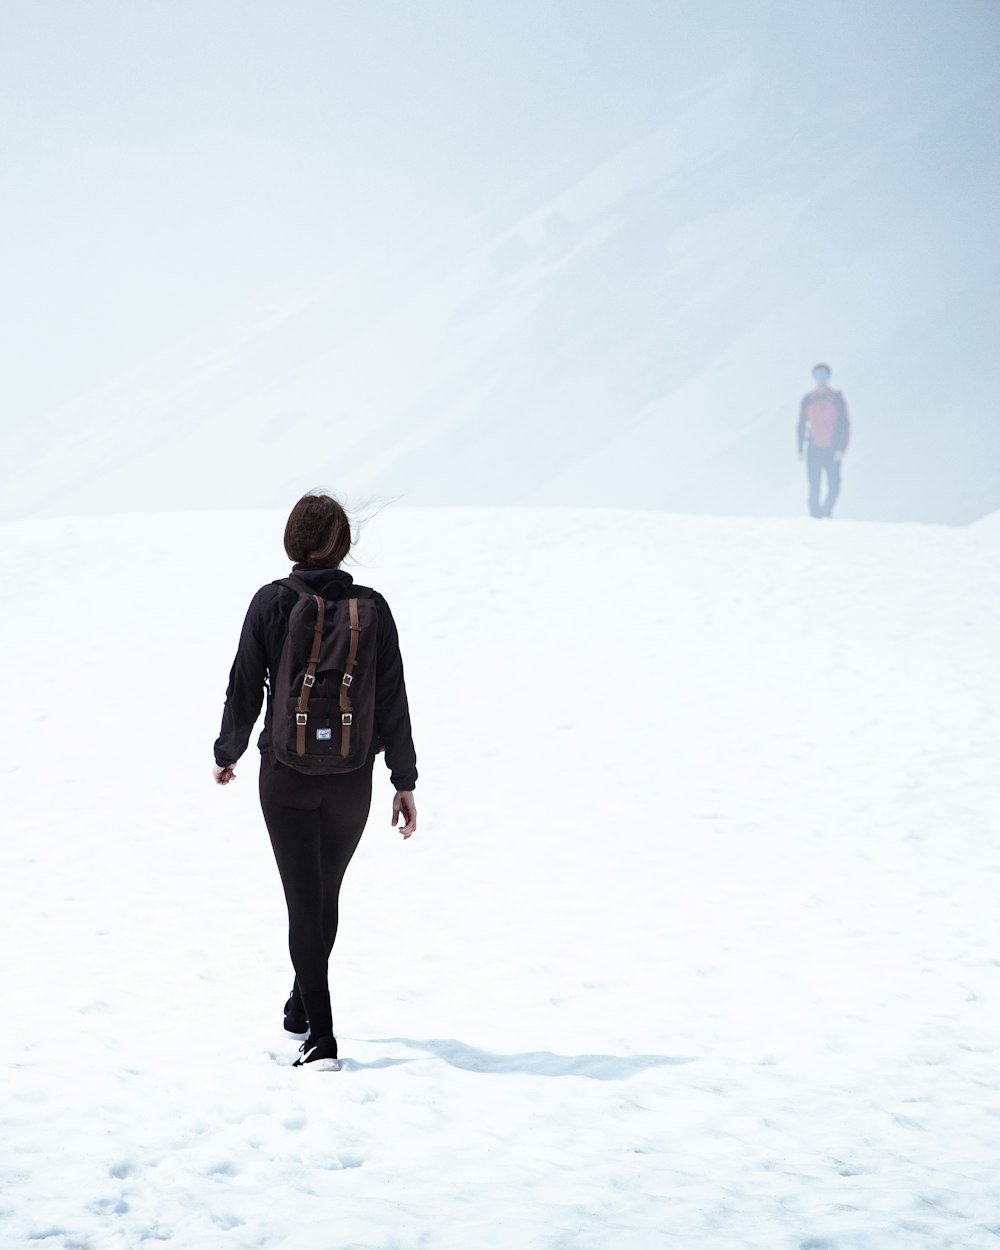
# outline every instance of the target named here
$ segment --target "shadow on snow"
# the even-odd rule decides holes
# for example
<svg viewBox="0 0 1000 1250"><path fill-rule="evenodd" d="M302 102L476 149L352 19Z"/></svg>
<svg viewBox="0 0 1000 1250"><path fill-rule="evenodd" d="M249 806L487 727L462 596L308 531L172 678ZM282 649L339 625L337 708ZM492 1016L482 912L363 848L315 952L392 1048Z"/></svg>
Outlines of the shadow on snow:
<svg viewBox="0 0 1000 1250"><path fill-rule="evenodd" d="M614 1056L596 1055L563 1056L544 1051L502 1055L478 1049L455 1040L414 1040L403 1038L369 1039L376 1044L399 1044L424 1051L456 1068L472 1072L494 1074L522 1074L553 1077L576 1076L599 1080L624 1080L649 1069L695 1062L694 1058L653 1055ZM377 1063L357 1066L386 1066L406 1060L384 1060Z"/></svg>

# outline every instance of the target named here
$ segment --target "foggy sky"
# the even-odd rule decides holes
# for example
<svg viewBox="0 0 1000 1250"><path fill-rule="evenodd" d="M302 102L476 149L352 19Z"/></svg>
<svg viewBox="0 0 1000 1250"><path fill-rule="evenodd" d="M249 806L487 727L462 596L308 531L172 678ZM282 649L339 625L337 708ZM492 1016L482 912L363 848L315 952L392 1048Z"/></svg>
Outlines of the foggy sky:
<svg viewBox="0 0 1000 1250"><path fill-rule="evenodd" d="M24 472L66 429L50 415L152 368L162 390L173 381L162 355L232 339L234 328L321 296L295 337L323 342L330 326L377 319L486 251L503 263L505 235L617 154L689 113L690 100L742 64L753 68L731 129L746 125L746 141L700 153L694 132L683 165L684 228L731 210L743 185L762 187L772 163L788 197L800 172L793 244L752 278L760 306L788 307L832 274L850 274L858 303L879 299L889 379L880 376L877 360L859 361L854 380L880 409L883 461L932 386L937 411L962 411L966 442L999 450L991 416L1000 375L993 356L998 249L984 223L999 205L1000 12L990 3L640 3L388 3L48 3L4 4L0 72L3 131L4 274L8 312L4 349L4 478ZM643 269L658 231L669 232L669 200L662 183L654 214L634 213L635 199L623 201L630 246L605 255L586 325L564 274L559 318L572 309L574 342L606 340L632 318L639 338L663 289L650 287L641 305L627 256ZM889 249L896 213L931 300L915 321L912 295L859 290L874 249ZM767 364L777 403L797 404L811 362L808 337ZM743 321L713 312L702 330L717 354L753 327L749 299ZM525 376L514 402L556 378L549 405L558 407L560 374L540 359ZM415 459L450 454L456 423L443 445L429 440ZM813 234L801 221L814 194L824 213ZM270 377L293 368L275 342ZM845 295L843 346L857 358ZM698 510L698 485L673 499ZM889 385L907 400L887 414ZM439 502L433 476L419 501ZM218 398L218 412L238 398L235 390ZM246 504L271 503L249 489ZM638 503L657 507L651 487ZM195 420L178 407L179 428Z"/></svg>

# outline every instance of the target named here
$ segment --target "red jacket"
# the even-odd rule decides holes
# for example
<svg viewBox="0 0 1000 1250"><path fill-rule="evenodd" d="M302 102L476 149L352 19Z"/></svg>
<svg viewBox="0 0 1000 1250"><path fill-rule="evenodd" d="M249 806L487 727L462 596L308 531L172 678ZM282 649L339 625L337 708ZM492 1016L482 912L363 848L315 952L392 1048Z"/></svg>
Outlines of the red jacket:
<svg viewBox="0 0 1000 1250"><path fill-rule="evenodd" d="M802 451L807 439L810 446L844 452L847 448L850 438L850 424L846 404L841 393L828 388L822 390L817 388L805 396L801 402L797 433L798 451Z"/></svg>

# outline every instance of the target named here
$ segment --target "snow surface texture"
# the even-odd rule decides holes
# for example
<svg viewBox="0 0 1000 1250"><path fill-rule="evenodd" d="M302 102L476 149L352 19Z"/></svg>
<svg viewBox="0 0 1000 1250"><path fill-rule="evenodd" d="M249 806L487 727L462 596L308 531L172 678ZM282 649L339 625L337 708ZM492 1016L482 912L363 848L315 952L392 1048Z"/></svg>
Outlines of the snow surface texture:
<svg viewBox="0 0 1000 1250"><path fill-rule="evenodd" d="M0 1160L0 1242L4 1247L351 1248L895 1250L995 1247L1000 1231L998 820L997 530L697 519L640 513L427 509L382 514L367 527L356 576L384 591L400 623L421 766L419 833L405 845L389 827L391 790L380 762L371 823L347 878L331 981L345 1070L327 1076L294 1070L279 1011L290 983L281 892L256 803L253 749L226 790L213 786L208 768L228 667L246 604L259 584L285 572L279 513L102 517L5 523L0 557L6 594L3 890L7 1004Z"/></svg>

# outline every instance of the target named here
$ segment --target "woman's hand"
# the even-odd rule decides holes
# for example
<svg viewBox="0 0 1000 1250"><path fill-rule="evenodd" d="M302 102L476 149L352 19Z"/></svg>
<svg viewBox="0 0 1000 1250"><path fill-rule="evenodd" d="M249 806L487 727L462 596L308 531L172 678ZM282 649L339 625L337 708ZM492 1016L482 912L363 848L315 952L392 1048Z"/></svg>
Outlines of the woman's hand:
<svg viewBox="0 0 1000 1250"><path fill-rule="evenodd" d="M213 766L213 775L217 784L222 785L226 785L235 778L235 764L228 764L224 767L217 764Z"/></svg>
<svg viewBox="0 0 1000 1250"><path fill-rule="evenodd" d="M413 791L397 791L394 798L392 824L395 828L401 816L406 822L399 831L404 839L408 839L416 829L417 811Z"/></svg>

